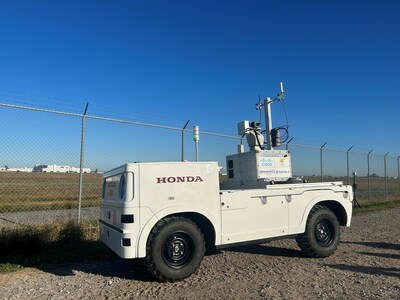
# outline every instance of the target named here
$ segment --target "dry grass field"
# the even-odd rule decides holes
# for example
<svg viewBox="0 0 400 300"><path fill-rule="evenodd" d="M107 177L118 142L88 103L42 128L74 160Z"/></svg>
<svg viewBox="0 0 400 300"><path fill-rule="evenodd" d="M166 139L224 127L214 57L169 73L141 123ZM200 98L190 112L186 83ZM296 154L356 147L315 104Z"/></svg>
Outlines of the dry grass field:
<svg viewBox="0 0 400 300"><path fill-rule="evenodd" d="M79 174L67 173L34 173L12 172L0 172L0 213L11 212L62 209L69 209L77 207L79 180ZM83 175L83 186L82 207L99 206L101 197L102 183L102 174L97 174L92 173ZM387 185L388 191L386 200L385 191L385 183L384 178L371 178L371 203L391 201L400 199L399 184L397 179L388 179ZM367 178L359 177L357 180L358 187L357 194L357 199L360 204L370 204L368 197L368 185ZM347 178L343 177L324 177L324 181L342 181L346 184ZM316 182L320 181L320 177L305 177L310 182ZM221 175L220 180L224 179Z"/></svg>
<svg viewBox="0 0 400 300"><path fill-rule="evenodd" d="M13 212L35 210L47 210L54 209L73 208L77 207L79 183L79 174L69 173L34 173L12 172L0 172L0 212ZM98 206L101 198L102 182L102 174L96 174L92 173L83 175L82 207L94 206Z"/></svg>
<svg viewBox="0 0 400 300"><path fill-rule="evenodd" d="M356 177L357 188L356 193L357 200L361 205L377 203L399 200L400 198L400 190L399 183L398 179L388 178L386 183L387 189L387 195L385 192L385 179L380 177L370 179L371 199L371 203L369 200L368 179L365 177ZM323 181L343 181L344 184L347 184L347 177L333 177L325 176ZM304 177L310 182L320 182L320 177L314 176L316 177ZM352 184L352 178L350 178L350 184Z"/></svg>

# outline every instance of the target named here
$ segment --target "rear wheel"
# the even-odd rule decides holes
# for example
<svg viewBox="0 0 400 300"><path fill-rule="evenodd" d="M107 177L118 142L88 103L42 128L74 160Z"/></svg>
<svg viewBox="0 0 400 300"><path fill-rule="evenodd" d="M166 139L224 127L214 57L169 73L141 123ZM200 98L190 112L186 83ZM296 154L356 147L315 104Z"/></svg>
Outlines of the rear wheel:
<svg viewBox="0 0 400 300"><path fill-rule="evenodd" d="M311 211L308 217L306 225L306 229L304 233L298 236L296 240L299 246L305 254L311 257L327 257L334 253L339 243L340 237L340 226L336 216L329 208L319 205L315 205Z"/></svg>
<svg viewBox="0 0 400 300"><path fill-rule="evenodd" d="M202 233L196 224L190 220L180 217L171 217L162 220L154 227L150 234L147 244L147 254L145 258L145 264L150 273L156 278L161 281L166 281L171 282L183 279L189 276L195 272L199 266L204 256L205 250L205 241Z"/></svg>

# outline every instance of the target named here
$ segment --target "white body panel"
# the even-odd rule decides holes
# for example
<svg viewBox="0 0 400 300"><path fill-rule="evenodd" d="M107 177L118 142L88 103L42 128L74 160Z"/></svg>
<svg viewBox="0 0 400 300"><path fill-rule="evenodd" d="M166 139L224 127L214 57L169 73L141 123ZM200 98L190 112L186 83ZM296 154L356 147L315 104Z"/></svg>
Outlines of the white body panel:
<svg viewBox="0 0 400 300"><path fill-rule="evenodd" d="M324 201L331 201L338 202L347 213L347 219L346 226L350 226L353 194L350 186L343 186L342 182L333 182L331 183L318 183L269 185L264 189L259 189L222 191L221 196L222 214L222 244L228 244L298 234L304 232L308 215L313 206Z"/></svg>
<svg viewBox="0 0 400 300"><path fill-rule="evenodd" d="M134 188L134 197L129 201L114 198L115 192L110 196L106 194L101 207L101 240L123 258L144 257L148 234L154 226L160 219L172 214L194 212L202 215L211 221L215 227L220 228L220 211L218 175L219 168L216 162L208 163L172 162L170 163L146 163L128 164L104 174L105 179L114 177L126 172L133 174L134 182L127 180L127 189L131 183ZM134 224L121 224L121 215L134 214ZM122 247L122 238L131 238L131 247ZM111 218L105 218L110 214Z"/></svg>
<svg viewBox="0 0 400 300"><path fill-rule="evenodd" d="M238 243L250 240L258 240L270 237L282 236L287 234L288 226L288 205L283 195L273 196L269 196L267 189L256 189L252 190L245 190L227 191L222 193L221 198L222 212L221 210L222 222L222 226L221 230L222 238L222 244Z"/></svg>

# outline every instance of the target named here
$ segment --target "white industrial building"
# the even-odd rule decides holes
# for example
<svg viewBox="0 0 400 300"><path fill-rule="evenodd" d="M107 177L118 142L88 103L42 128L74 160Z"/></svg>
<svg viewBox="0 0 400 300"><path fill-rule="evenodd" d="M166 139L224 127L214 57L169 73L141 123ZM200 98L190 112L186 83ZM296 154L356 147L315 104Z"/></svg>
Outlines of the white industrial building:
<svg viewBox="0 0 400 300"><path fill-rule="evenodd" d="M57 173L77 173L81 172L79 167L74 167L62 165L58 165L52 164L54 165L35 165L33 169L33 172L38 172ZM82 168L82 172L85 173L89 173L91 172L90 168Z"/></svg>
<svg viewBox="0 0 400 300"><path fill-rule="evenodd" d="M22 168L10 168L6 166L2 167L0 167L0 171L18 172L31 172L34 170L31 168L26 168L28 167Z"/></svg>

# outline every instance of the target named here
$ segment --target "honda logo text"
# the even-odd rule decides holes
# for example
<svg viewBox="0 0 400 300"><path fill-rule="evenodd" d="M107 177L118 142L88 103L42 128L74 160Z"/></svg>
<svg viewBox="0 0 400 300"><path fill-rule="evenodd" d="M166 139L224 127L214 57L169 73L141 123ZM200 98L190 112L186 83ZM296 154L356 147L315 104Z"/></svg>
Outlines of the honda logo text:
<svg viewBox="0 0 400 300"><path fill-rule="evenodd" d="M172 177L158 177L156 178L157 182L157 184L162 183L176 183L195 182L203 182L204 180L199 176L184 176L174 177L170 176Z"/></svg>

